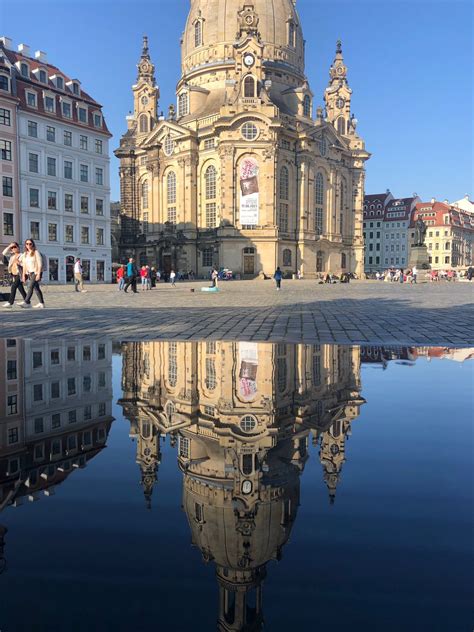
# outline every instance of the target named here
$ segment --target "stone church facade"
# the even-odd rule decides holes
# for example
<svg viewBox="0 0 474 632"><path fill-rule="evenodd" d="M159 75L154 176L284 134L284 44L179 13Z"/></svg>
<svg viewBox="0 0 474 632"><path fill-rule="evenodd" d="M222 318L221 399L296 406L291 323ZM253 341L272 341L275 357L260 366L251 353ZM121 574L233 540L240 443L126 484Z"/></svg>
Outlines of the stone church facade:
<svg viewBox="0 0 474 632"><path fill-rule="evenodd" d="M177 86L177 105L169 108L167 116L158 116L160 95L146 37L138 67L138 80L133 87L134 109L127 119L128 129L115 153L120 160L122 229L120 257L134 255L139 263L149 262L162 270L192 271L206 277L212 266L225 267L246 278L273 273L277 265L288 275L301 271L307 278L326 271L363 273L363 207L365 183L365 161L370 157L356 130L357 122L351 112L351 94L340 41L330 71L330 80L324 96L325 109L318 107L314 116L313 94L305 74L305 45L300 21L293 0L193 0L182 41L182 76Z"/></svg>

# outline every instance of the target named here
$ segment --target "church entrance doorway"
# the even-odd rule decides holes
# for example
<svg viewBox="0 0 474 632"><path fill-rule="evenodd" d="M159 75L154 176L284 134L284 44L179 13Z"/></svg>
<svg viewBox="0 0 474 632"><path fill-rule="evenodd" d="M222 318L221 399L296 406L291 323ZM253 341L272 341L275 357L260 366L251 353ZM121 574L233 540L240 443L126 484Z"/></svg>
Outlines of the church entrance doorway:
<svg viewBox="0 0 474 632"><path fill-rule="evenodd" d="M244 276L255 276L255 248L245 248L243 254L243 270Z"/></svg>
<svg viewBox="0 0 474 632"><path fill-rule="evenodd" d="M172 256L169 254L164 254L162 258L162 268L164 273L168 275L169 275L172 269Z"/></svg>

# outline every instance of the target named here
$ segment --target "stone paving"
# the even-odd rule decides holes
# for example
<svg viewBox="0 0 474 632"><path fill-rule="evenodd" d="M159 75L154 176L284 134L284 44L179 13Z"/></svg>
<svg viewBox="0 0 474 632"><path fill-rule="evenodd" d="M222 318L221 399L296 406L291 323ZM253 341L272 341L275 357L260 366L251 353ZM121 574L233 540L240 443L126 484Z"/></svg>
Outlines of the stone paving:
<svg viewBox="0 0 474 632"><path fill-rule="evenodd" d="M201 339L275 341L318 343L393 345L474 346L474 283L447 283L406 285L359 281L346 285L319 285L315 281L283 281L282 292L277 292L272 281L238 281L221 283L219 294L207 294L200 291L207 283L178 283L175 289L162 283L153 291L125 295L114 286L87 286L88 293L75 293L71 286L44 286L46 310L0 309L0 337L16 336L53 338L57 336L80 337L101 335L120 340L166 339L188 340Z"/></svg>

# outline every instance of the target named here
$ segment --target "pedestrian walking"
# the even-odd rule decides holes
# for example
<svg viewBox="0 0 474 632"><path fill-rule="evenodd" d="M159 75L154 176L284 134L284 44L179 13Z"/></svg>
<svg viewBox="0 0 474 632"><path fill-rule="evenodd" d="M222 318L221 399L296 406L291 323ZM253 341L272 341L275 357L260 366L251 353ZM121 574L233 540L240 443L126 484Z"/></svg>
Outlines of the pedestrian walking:
<svg viewBox="0 0 474 632"><path fill-rule="evenodd" d="M472 281L472 280L474 277L474 267L472 266L470 266L467 271L467 277L468 281Z"/></svg>
<svg viewBox="0 0 474 632"><path fill-rule="evenodd" d="M22 281L22 269L20 263L20 247L17 242L13 242L5 248L2 254L3 256L8 258L8 272L11 277L10 295L8 301L2 306L5 308L12 308L14 304L17 290L19 291L25 301L26 295Z"/></svg>
<svg viewBox="0 0 474 632"><path fill-rule="evenodd" d="M218 288L218 281L219 275L217 269L214 267L212 270L211 275L212 287L214 288Z"/></svg>
<svg viewBox="0 0 474 632"><path fill-rule="evenodd" d="M280 291L281 289L281 283L283 275L282 274L280 267L277 267L277 268L274 274L274 279L276 283L276 287L277 291Z"/></svg>
<svg viewBox="0 0 474 632"><path fill-rule="evenodd" d="M412 283L417 284L418 269L415 265L412 270Z"/></svg>
<svg viewBox="0 0 474 632"><path fill-rule="evenodd" d="M402 267L399 272L400 272L398 281L402 284L404 283L404 271Z"/></svg>
<svg viewBox="0 0 474 632"><path fill-rule="evenodd" d="M74 266L74 286L76 292L81 292L85 293L83 278L83 271L82 264L80 258L76 258Z"/></svg>
<svg viewBox="0 0 474 632"><path fill-rule="evenodd" d="M33 292L35 292L39 302L35 307L41 309L45 308L44 299L40 286L43 270L43 259L41 253L37 250L36 245L33 239L29 239L25 241L25 251L20 258L20 264L22 268L22 281L28 283L26 296L24 302L20 303L21 308L30 308Z"/></svg>
<svg viewBox="0 0 474 632"><path fill-rule="evenodd" d="M174 270L175 269L171 270L170 275L169 277L170 281L172 287L176 287L175 282L176 284L176 274Z"/></svg>
<svg viewBox="0 0 474 632"><path fill-rule="evenodd" d="M146 267L146 289L151 291L152 287L151 269L149 265L148 264Z"/></svg>
<svg viewBox="0 0 474 632"><path fill-rule="evenodd" d="M121 265L117 271L116 278L117 278L118 286L118 291L122 291L124 289L125 285L125 265Z"/></svg>
<svg viewBox="0 0 474 632"><path fill-rule="evenodd" d="M129 287L132 287L132 292L137 294L137 274L138 274L134 259L130 257L126 269L126 283L124 287L124 293L127 293Z"/></svg>

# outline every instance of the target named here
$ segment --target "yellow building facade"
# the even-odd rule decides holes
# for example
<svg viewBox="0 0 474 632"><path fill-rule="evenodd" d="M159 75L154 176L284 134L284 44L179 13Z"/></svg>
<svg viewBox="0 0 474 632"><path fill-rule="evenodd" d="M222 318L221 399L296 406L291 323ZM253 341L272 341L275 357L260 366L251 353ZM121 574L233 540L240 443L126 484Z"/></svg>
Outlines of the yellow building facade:
<svg viewBox="0 0 474 632"><path fill-rule="evenodd" d="M128 129L115 153L120 160L122 229L121 259L134 255L139 263L147 262L168 273L172 269L207 276L213 266L224 267L243 277L272 274L278 265L287 275L300 271L308 278L322 272L354 272L360 275L363 268L363 242L362 231L366 160L370 157L356 130L357 122L351 113L351 94L340 42L330 72L330 80L324 96L325 108L317 108L305 72L305 48L301 23L293 0L193 0L182 40L182 74L177 86L177 103L168 110L167 116L159 116L159 91L146 37L133 89L134 109L127 119Z"/></svg>

